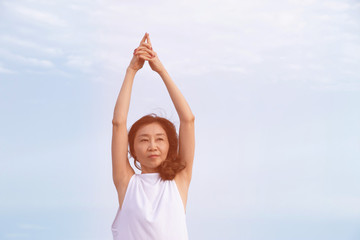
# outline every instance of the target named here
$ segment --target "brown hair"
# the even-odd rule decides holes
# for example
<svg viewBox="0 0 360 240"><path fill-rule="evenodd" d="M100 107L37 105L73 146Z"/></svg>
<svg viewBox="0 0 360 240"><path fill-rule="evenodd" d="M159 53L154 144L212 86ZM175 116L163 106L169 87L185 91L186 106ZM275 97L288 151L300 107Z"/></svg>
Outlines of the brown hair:
<svg viewBox="0 0 360 240"><path fill-rule="evenodd" d="M141 170L137 164L137 160L135 159L134 142L135 136L137 132L142 126L156 122L160 124L165 131L169 142L169 150L166 158L156 170L160 173L160 177L164 180L173 180L177 173L184 169L186 166L185 162L181 161L179 157L178 150L178 137L175 126L173 123L165 118L160 117L153 113L144 116L135 122L131 127L128 134L128 141L130 150L130 154L134 159L134 163L135 167Z"/></svg>

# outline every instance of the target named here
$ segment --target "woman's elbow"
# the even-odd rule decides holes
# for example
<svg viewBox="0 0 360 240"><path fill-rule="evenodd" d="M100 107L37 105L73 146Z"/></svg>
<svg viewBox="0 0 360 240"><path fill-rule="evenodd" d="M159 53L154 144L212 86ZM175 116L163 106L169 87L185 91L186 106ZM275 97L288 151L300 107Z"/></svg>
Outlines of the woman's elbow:
<svg viewBox="0 0 360 240"><path fill-rule="evenodd" d="M179 120L182 122L194 122L195 120L195 116L192 114L182 119Z"/></svg>

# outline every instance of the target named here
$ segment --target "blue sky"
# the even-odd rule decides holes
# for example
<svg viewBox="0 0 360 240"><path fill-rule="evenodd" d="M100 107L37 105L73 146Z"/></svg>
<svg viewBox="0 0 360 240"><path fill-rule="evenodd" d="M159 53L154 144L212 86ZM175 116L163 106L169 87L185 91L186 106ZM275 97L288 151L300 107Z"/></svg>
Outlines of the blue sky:
<svg viewBox="0 0 360 240"><path fill-rule="evenodd" d="M265 0L251 1L46 1L39 0L10 1L0 0L0 239L19 239L90 240L111 239L111 225L118 207L117 194L112 182L111 161L111 142L113 110L127 66L144 33L149 31L154 50L187 99L196 117L196 153L187 206L187 220L190 239L265 240L320 240L353 240L360 238L360 108L360 3L356 1L339 1L295 0L270 2ZM153 112L169 118L178 126L179 122L175 110L160 78L146 63L135 78L128 122L129 126L141 116Z"/></svg>

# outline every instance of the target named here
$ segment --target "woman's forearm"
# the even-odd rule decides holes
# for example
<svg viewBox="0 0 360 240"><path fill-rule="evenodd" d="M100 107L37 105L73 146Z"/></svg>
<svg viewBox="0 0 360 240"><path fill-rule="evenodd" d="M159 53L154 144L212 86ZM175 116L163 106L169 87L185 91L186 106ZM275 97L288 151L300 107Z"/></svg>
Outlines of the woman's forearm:
<svg viewBox="0 0 360 240"><path fill-rule="evenodd" d="M159 73L167 89L174 105L177 112L180 120L181 122L194 121L194 116L186 100L183 95L180 91L179 89L171 78L168 72L165 69L159 72Z"/></svg>
<svg viewBox="0 0 360 240"><path fill-rule="evenodd" d="M119 124L124 123L126 124L128 112L129 110L130 101L132 88L134 78L137 71L130 68L127 68L125 77L120 91L117 100L114 111L113 120L112 119L113 124Z"/></svg>

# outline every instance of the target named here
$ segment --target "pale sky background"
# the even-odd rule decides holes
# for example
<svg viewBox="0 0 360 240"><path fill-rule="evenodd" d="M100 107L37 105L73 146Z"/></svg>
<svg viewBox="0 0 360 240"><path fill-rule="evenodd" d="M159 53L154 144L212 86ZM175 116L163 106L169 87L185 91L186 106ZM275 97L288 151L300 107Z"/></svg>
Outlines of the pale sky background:
<svg viewBox="0 0 360 240"><path fill-rule="evenodd" d="M196 151L187 207L187 222L190 240L355 240L360 238L360 2L343 0L233 1L90 1L0 0L0 239L53 240L97 240L112 239L111 228L118 206L117 193L112 181L111 156L112 117L115 104L128 64L143 35L149 31L154 49L187 100L196 118ZM141 116L153 112L169 118L178 126L179 122L174 108L160 77L146 63L135 78L129 116L128 127Z"/></svg>

